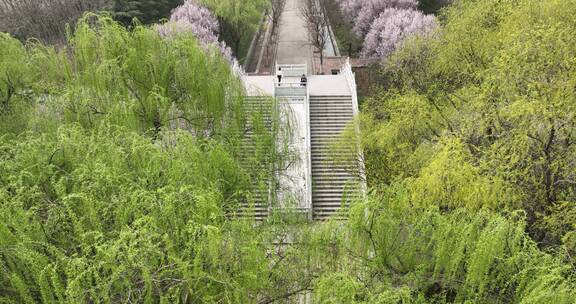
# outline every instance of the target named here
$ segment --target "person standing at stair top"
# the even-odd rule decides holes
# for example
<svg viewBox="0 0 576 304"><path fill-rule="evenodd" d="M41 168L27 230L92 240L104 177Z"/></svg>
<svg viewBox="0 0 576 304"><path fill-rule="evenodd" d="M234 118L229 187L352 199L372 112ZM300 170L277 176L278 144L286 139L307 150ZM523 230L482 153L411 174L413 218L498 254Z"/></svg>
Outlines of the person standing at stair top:
<svg viewBox="0 0 576 304"><path fill-rule="evenodd" d="M278 82L278 86L280 86L281 81L283 74L281 66L280 68L278 68L277 74Z"/></svg>
<svg viewBox="0 0 576 304"><path fill-rule="evenodd" d="M303 74L301 78L301 86L304 86L304 88L307 84L307 78L305 74Z"/></svg>

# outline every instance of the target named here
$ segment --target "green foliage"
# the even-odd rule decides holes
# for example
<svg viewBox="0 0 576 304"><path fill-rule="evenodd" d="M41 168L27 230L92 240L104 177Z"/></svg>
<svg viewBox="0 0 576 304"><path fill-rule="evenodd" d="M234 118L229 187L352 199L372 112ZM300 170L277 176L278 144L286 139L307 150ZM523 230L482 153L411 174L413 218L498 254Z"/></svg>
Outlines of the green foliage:
<svg viewBox="0 0 576 304"><path fill-rule="evenodd" d="M457 1L442 13L443 27L435 37L411 40L382 66L381 90L363 106L366 113L364 143L367 153L368 178L373 186L384 185L403 180L412 190L413 200L450 209L461 205L473 210L485 207L500 211L522 209L527 213L527 230L541 246L561 245L563 236L569 242L574 221L568 208L560 207L575 201L574 162L576 155L573 140L576 128L576 96L575 75L576 41L573 34L576 30L573 16L576 6L575 1L489 0Z"/></svg>
<svg viewBox="0 0 576 304"><path fill-rule="evenodd" d="M145 24L150 24L155 23L164 18L168 18L171 10L183 3L183 0L114 0L112 7L115 19L127 26L132 24L134 18Z"/></svg>
<svg viewBox="0 0 576 304"><path fill-rule="evenodd" d="M372 191L349 207L348 220L310 224L290 212L275 212L260 224L236 214L239 206L254 205L267 191L277 189L276 172L294 157L286 150L289 128L279 125L281 113L273 100L265 100L256 106L244 101L244 88L218 51L202 49L192 35L184 34L164 39L153 29L137 24L130 31L108 17L86 15L70 35L67 46L57 49L30 40L26 45L6 35L0 35L0 225L0 302L5 303L279 303L306 297L320 303L574 303L576 286L573 260L575 244L574 152L575 42L574 1L478 0L459 2L444 13L442 30L436 38L411 40L383 67L380 92L364 104L364 115L359 118L366 158L366 174ZM220 17L240 22L253 19L231 16L246 9L255 13L257 5L221 7L208 1ZM338 144L354 151L355 129L353 124Z"/></svg>
<svg viewBox="0 0 576 304"><path fill-rule="evenodd" d="M576 1L492 0L457 1L441 13L442 27L434 37L412 39L382 64L378 90L363 105L360 123L368 184L373 190L367 201L358 203L350 209L350 219L341 236L333 239L346 262L339 263L339 269L321 274L314 293L318 301L370 303L573 303L575 296L574 247L576 236L574 165L576 158L574 142L576 93L574 59L576 55L575 24Z"/></svg>
<svg viewBox="0 0 576 304"><path fill-rule="evenodd" d="M292 246L308 259L305 270L315 274L310 290L314 302L327 303L572 303L575 296L574 289L576 282L572 266L564 262L561 256L543 253L525 232L526 218L522 210L499 215L487 209L471 212L464 208L456 208L449 212L433 206L422 206L410 196L412 191L401 183L395 183L377 192L372 192L367 199L354 204L351 208L348 222L329 222L313 227L313 231L303 227L292 234L295 242Z"/></svg>
<svg viewBox="0 0 576 304"><path fill-rule="evenodd" d="M243 62L247 53L251 40L265 12L270 6L270 0L200 0L198 2L207 7L218 17L220 24L220 38L226 42L232 49L236 57Z"/></svg>
<svg viewBox="0 0 576 304"><path fill-rule="evenodd" d="M1 57L0 90L4 102L0 116L0 228L0 300L24 303L85 302L249 302L261 295L273 294L276 289L266 278L274 271L267 267L267 254L275 235L259 231L251 220L230 220L240 205L253 202L256 193L273 179L274 166L282 166L282 151L274 140L280 135L274 102L262 103L259 109L246 111L243 88L226 61L214 50L204 50L190 34L163 40L155 30L140 25L129 31L107 17L85 15L72 35L67 47L59 50L34 42L24 45L6 35L0 36ZM248 146L244 134L252 131L253 137ZM272 124L263 118L266 112L271 113Z"/></svg>
<svg viewBox="0 0 576 304"><path fill-rule="evenodd" d="M23 45L8 35L1 33L0 36L0 41L3 51L0 55L0 70L3 71L0 82L0 113L5 113L10 111L15 105L13 101L17 94L23 91L25 84L30 79L26 79L27 75L27 66L22 64L25 56Z"/></svg>
<svg viewBox="0 0 576 304"><path fill-rule="evenodd" d="M424 205L436 205L445 209L453 209L459 207L465 207L471 210L476 210L484 208L497 209L503 206L509 209L515 209L517 198L513 186L508 184L502 177L483 174L482 168L474 165L473 157L458 139L442 143L442 150L437 152L427 165L420 170L418 177L406 180L411 187L412 197L414 201Z"/></svg>
<svg viewBox="0 0 576 304"><path fill-rule="evenodd" d="M566 281L565 276L571 271L570 266L562 264L559 259L542 253L524 232L524 215L520 212L511 213L505 216L499 216L487 211L470 213L462 209L448 213L432 208L421 208L411 203L410 190L396 184L371 200L357 205L351 210L350 229L352 233L342 246L353 250L351 254L359 264L357 269L364 270L358 277L372 301L385 297L392 297L406 303L427 301L440 303L472 301L478 303L499 303L503 302L526 303L546 302L571 303L574 297L573 282Z"/></svg>
<svg viewBox="0 0 576 304"><path fill-rule="evenodd" d="M349 16L345 16L341 11L338 3L334 0L324 1L326 14L330 22L331 28L336 38L341 53L345 56L354 57L358 57L362 47L362 40L353 30L353 25L351 24Z"/></svg>
<svg viewBox="0 0 576 304"><path fill-rule="evenodd" d="M21 104L28 100L34 111L45 111L49 118L44 117L41 121L31 118L31 127L38 131L43 131L40 125L52 120L60 123L75 122L92 129L104 120L144 132L152 131L156 133L166 127L178 125L186 126L202 137L225 136L227 132L238 132L237 127L227 122L227 128L222 127L225 120L241 122L242 118L232 119L242 107L241 86L224 60L211 52L207 53L198 45L192 36L183 35L169 41L161 39L154 30L138 26L130 33L108 18L87 15L79 25L66 50L58 52L51 48L36 44L30 44L24 47L14 40L3 35L2 44L12 51L6 53L1 64L7 68L1 86L6 107L10 101L15 104ZM15 110L6 114L16 116L26 114Z"/></svg>
<svg viewBox="0 0 576 304"><path fill-rule="evenodd" d="M315 287L315 296L314 301L317 303L356 303L357 294L362 288L361 283L354 279L342 273L335 273L333 274L329 274L319 279Z"/></svg>

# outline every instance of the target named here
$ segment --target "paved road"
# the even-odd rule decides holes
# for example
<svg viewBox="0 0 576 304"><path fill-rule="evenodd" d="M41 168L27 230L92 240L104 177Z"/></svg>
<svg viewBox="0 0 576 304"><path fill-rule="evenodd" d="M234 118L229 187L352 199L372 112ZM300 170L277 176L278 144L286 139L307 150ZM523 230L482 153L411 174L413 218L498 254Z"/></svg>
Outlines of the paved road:
<svg viewBox="0 0 576 304"><path fill-rule="evenodd" d="M301 16L301 8L304 4L304 0L287 0L286 5L281 17L279 32L279 38L278 47L276 55L276 61L281 64L297 64L308 63L308 73L312 75L312 60L314 48L308 40L308 30L306 27L306 23ZM324 56L335 56L335 52L329 34L327 34L327 42L324 51Z"/></svg>
<svg viewBox="0 0 576 304"><path fill-rule="evenodd" d="M309 73L311 73L311 67L313 51L313 48L308 39L308 33L305 22L301 16L300 9L303 4L303 0L287 0L286 5L281 17L278 46L276 57L277 62L283 64L298 64L307 63Z"/></svg>

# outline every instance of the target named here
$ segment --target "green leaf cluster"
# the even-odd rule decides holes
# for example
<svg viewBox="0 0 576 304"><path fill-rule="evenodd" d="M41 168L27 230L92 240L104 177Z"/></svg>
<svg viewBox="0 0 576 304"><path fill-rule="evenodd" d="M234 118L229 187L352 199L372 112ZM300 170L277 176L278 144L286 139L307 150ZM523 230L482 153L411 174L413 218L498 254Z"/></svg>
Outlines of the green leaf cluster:
<svg viewBox="0 0 576 304"><path fill-rule="evenodd" d="M370 184L376 187L402 181L409 187L412 199L420 204L437 206L447 211L462 207L471 210L489 209L498 212L524 210L528 224L526 230L541 247L573 251L572 237L576 223L573 214L576 203L575 161L576 101L576 23L574 17L576 1L490 0L456 1L441 13L442 27L429 38L414 38L382 64L378 93L364 103L363 140L367 156L366 166Z"/></svg>
<svg viewBox="0 0 576 304"><path fill-rule="evenodd" d="M409 189L400 184L394 184L379 194L372 193L372 197L352 207L349 221L341 239L333 239L339 246L343 256L350 260L336 274L328 272L319 279L316 295L321 302L336 303L574 303L574 279L571 266L563 262L560 257L543 253L524 231L526 222L524 212L515 212L499 215L487 210L472 213L462 209L448 213L436 208L415 206Z"/></svg>
<svg viewBox="0 0 576 304"><path fill-rule="evenodd" d="M2 106L0 110L0 270L0 303L102 303L135 302L156 303L225 302L229 303L248 302L281 289L269 277L283 268L268 269L268 253L273 247L274 233L257 226L250 219L232 220L239 207L254 204L259 194L268 190L276 169L282 166L283 151L275 139L281 136L274 100L263 100L257 109L245 103L243 87L226 60L220 57L219 51L202 48L192 35L184 34L164 40L154 29L143 26L128 30L108 17L87 14L79 23L65 48L57 49L32 41L25 45L5 34L0 35L0 96Z"/></svg>

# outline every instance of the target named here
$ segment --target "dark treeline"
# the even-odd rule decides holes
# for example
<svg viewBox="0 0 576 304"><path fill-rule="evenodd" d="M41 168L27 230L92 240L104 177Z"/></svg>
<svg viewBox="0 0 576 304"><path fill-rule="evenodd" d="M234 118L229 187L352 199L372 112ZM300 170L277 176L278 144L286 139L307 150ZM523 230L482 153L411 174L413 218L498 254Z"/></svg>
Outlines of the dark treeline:
<svg viewBox="0 0 576 304"><path fill-rule="evenodd" d="M64 43L66 39L66 25L70 24L73 28L76 21L86 12L107 12L117 20L126 26L130 26L134 19L138 19L140 23L149 24L157 22L164 18L168 18L171 10L184 1L181 0L61 0L0 0L0 31L10 33L15 37L24 40L31 38L36 38L48 43Z"/></svg>
<svg viewBox="0 0 576 304"><path fill-rule="evenodd" d="M184 0L114 0L111 8L114 18L125 25L129 25L133 22L134 18L145 24L149 24L159 22L161 19L169 17L171 10L184 2Z"/></svg>
<svg viewBox="0 0 576 304"><path fill-rule="evenodd" d="M0 0L0 32L6 32L22 41L34 38L46 43L63 45L66 41L67 30L74 28L76 22L84 13L91 12L108 15L127 27L134 26L135 20L139 24L147 24L160 23L170 18L172 10L182 4L185 0ZM272 0L199 0L195 3L208 7L219 20L219 38L230 46L236 58L242 61L246 54L253 36L264 14L271 6Z"/></svg>
<svg viewBox="0 0 576 304"><path fill-rule="evenodd" d="M98 11L108 8L111 0L0 0L0 32L7 32L20 39L25 40L29 38L36 38L48 43L60 43L64 42L66 34L66 24L73 24L87 11Z"/></svg>
<svg viewBox="0 0 576 304"><path fill-rule="evenodd" d="M419 7L423 12L428 13L438 13L439 10L453 2L453 0L419 0Z"/></svg>

